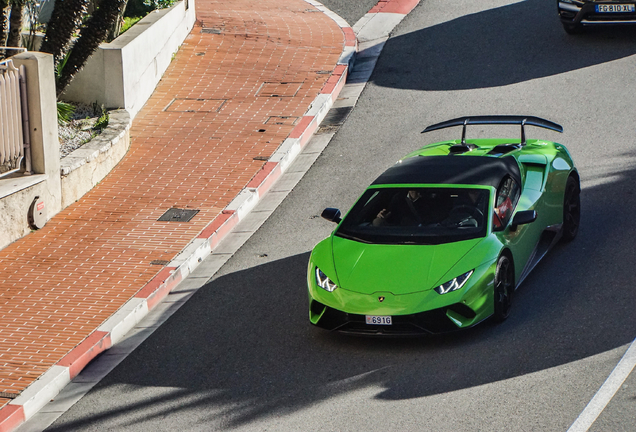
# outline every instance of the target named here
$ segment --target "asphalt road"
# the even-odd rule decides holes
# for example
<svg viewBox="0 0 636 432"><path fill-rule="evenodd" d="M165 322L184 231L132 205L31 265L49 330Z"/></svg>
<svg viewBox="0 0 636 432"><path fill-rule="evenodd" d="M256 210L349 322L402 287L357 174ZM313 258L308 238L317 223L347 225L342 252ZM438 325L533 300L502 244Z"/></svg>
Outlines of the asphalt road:
<svg viewBox="0 0 636 432"><path fill-rule="evenodd" d="M636 176L634 140L636 29L600 30L572 38L561 30L552 0L501 1L425 0L402 23L386 45L371 80L350 117L309 172L264 225L215 276L100 383L50 427L49 431L138 430L195 430L288 431L305 430L566 431L606 379L636 335L636 294L633 275L636 202L632 184ZM556 140L569 147L582 176L582 227L575 242L555 248L518 289L511 317L503 325L486 324L451 336L396 340L354 338L324 332L308 325L305 274L310 249L333 229L333 225L315 216L327 205L347 210L368 183L403 155L427 143L460 134L459 128L420 135L426 125L458 116L479 114L526 114L544 117L564 125L564 135L529 127L527 136ZM631 431L635 430L636 373L632 373L590 430L595 431ZM516 137L519 129L468 128L469 137L501 134Z"/></svg>

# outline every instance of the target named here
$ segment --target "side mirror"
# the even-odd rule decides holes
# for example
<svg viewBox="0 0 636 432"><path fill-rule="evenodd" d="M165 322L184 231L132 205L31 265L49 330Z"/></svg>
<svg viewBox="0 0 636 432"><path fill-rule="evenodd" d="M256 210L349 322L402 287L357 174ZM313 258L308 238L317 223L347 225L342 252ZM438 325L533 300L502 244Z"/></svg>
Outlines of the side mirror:
<svg viewBox="0 0 636 432"><path fill-rule="evenodd" d="M531 223L535 221L537 217L537 212L534 210L528 210L524 211L520 211L516 213L512 221L510 229L512 231L516 231L518 225L522 225Z"/></svg>
<svg viewBox="0 0 636 432"><path fill-rule="evenodd" d="M325 208L320 216L327 220L336 223L340 223L341 219L341 213L339 209L335 208Z"/></svg>

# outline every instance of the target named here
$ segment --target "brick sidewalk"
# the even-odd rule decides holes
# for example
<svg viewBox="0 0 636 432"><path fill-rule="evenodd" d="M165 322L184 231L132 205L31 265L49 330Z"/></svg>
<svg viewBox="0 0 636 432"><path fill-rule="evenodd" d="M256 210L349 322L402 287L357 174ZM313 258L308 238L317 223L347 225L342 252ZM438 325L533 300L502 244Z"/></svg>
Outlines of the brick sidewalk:
<svg viewBox="0 0 636 432"><path fill-rule="evenodd" d="M237 196L292 130L330 76L343 49L344 36L338 24L302 0L259 0L257 11L251 0L196 0L197 22L147 104L133 121L131 147L125 158L97 187L49 221L46 226L0 251L0 393L19 394L104 322L162 269L151 261L170 261ZM161 222L156 220L171 207L200 210L189 223ZM0 397L0 408L11 400Z"/></svg>

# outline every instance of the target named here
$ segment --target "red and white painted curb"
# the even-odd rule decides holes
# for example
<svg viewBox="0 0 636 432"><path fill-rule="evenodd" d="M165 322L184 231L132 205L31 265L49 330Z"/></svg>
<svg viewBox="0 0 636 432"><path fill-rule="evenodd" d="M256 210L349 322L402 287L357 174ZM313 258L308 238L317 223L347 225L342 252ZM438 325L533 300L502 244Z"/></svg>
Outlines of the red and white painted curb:
<svg viewBox="0 0 636 432"><path fill-rule="evenodd" d="M404 18L413 9L419 4L420 0L381 0L352 27L360 44L360 49L366 49L363 44L374 41L388 39L391 32Z"/></svg>
<svg viewBox="0 0 636 432"><path fill-rule="evenodd" d="M330 77L303 117L299 121L288 137L234 200L172 261L95 331L13 400L0 410L0 432L10 432L32 417L62 390L96 356L116 344L207 257L232 230L245 217L286 170L312 137L339 95L353 66L358 48L358 41L373 45L379 41L381 47L395 26L418 4L420 0L382 0L352 28L344 20L316 0L304 0L334 20L341 28L345 36L343 51ZM378 57L381 48L375 52Z"/></svg>

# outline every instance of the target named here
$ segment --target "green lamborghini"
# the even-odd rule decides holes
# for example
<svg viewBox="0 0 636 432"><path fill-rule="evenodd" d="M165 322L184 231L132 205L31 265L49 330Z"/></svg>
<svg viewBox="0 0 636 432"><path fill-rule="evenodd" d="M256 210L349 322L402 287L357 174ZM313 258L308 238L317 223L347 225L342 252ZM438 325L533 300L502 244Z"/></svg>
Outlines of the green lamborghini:
<svg viewBox="0 0 636 432"><path fill-rule="evenodd" d="M579 176L569 153L563 145L549 141L525 139L525 126L535 126L562 132L562 126L533 116L473 116L454 119L427 127L423 132L463 125L462 139L428 145L406 156L378 177L366 190L342 219L339 209L326 208L321 216L339 225L330 236L316 245L308 262L309 322L321 328L349 333L377 335L403 335L441 333L471 327L490 317L496 321L502 321L509 317L514 291L534 267L559 240L570 241L577 236L580 218L580 189ZM466 126L471 125L497 125L514 124L521 126L521 139L466 139Z"/></svg>

